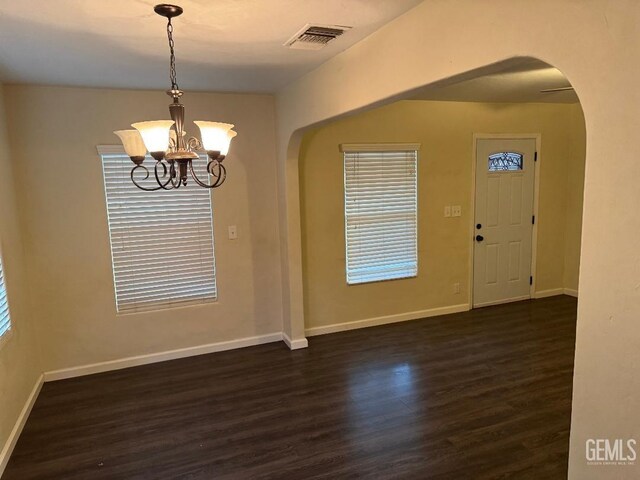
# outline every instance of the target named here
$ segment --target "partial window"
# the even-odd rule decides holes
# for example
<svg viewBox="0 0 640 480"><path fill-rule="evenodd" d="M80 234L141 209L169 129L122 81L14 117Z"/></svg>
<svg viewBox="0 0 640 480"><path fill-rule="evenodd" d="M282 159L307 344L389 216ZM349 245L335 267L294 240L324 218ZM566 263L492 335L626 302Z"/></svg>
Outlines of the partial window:
<svg viewBox="0 0 640 480"><path fill-rule="evenodd" d="M488 171L517 171L523 169L523 155L515 152L501 152L492 154L488 158Z"/></svg>
<svg viewBox="0 0 640 480"><path fill-rule="evenodd" d="M107 207L117 310L121 312L133 312L174 307L215 301L217 297L215 267L211 191L197 186L194 182L175 190L143 191L134 186L129 175L133 164L120 147L98 147L102 160ZM207 162L204 158L201 162L194 162L195 173L202 178L207 178L205 167ZM137 182L149 187L157 186L151 167L151 178ZM145 161L146 166L154 165L156 161L149 156Z"/></svg>
<svg viewBox="0 0 640 480"><path fill-rule="evenodd" d="M418 145L381 144L377 145L343 145L344 159L346 256L346 276L348 285L417 276L417 171Z"/></svg>
<svg viewBox="0 0 640 480"><path fill-rule="evenodd" d="M0 257L0 338L11 330L11 324L9 308L4 272L2 264L2 260Z"/></svg>

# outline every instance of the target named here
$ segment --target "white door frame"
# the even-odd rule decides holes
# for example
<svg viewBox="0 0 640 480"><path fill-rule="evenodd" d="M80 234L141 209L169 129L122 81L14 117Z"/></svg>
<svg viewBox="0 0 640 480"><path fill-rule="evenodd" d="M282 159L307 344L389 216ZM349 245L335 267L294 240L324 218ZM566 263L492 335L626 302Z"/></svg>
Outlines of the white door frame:
<svg viewBox="0 0 640 480"><path fill-rule="evenodd" d="M521 134L489 133L473 133L472 162L472 173L471 198L469 228L469 309L473 309L474 280L475 228L476 184L477 152L477 141L483 139L534 139L536 143L536 160L534 163L534 192L533 213L535 220L532 230L531 273L533 280L530 286L530 298L535 298L537 275L536 267L537 265L537 244L539 217L538 213L539 203L539 180L541 156L541 133Z"/></svg>

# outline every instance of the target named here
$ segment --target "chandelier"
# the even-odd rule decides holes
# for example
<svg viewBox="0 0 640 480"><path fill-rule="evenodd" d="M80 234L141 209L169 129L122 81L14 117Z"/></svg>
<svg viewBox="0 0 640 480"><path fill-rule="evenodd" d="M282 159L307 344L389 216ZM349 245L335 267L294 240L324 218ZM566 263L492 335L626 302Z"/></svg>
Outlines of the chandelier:
<svg viewBox="0 0 640 480"><path fill-rule="evenodd" d="M221 185L226 177L226 170L222 163L228 152L231 141L237 134L233 129L233 124L205 121L193 121L200 129L201 140L194 137L186 138L184 127L185 109L179 100L183 93L178 86L176 74L172 19L182 14L184 9L176 5L160 4L153 7L156 13L167 18L167 32L170 54L170 75L171 89L166 92L173 100L169 107L171 120L144 121L132 124L133 130L119 130L114 132L121 140L127 154L134 164L130 176L135 186L145 191L168 190L187 185L189 174L199 186L206 188L215 188ZM194 170L193 161L201 159L197 152L205 150L208 157L206 170L213 183L208 183L198 178ZM148 168L143 165L147 151L157 161L151 170L157 186L150 187L141 185L139 181L147 180L151 174Z"/></svg>

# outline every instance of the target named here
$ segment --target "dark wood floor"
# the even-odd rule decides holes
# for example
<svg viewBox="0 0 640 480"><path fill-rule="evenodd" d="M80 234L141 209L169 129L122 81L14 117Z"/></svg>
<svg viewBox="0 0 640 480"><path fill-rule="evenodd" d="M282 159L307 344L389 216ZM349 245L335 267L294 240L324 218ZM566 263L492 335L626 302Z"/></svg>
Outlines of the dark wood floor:
<svg viewBox="0 0 640 480"><path fill-rule="evenodd" d="M312 478L431 479L453 480L503 478L546 480L566 478L575 332L576 299L563 296L481 309L465 313L311 338L309 349L291 352L279 343L173 361L45 384L2 480L51 479L308 479Z"/></svg>

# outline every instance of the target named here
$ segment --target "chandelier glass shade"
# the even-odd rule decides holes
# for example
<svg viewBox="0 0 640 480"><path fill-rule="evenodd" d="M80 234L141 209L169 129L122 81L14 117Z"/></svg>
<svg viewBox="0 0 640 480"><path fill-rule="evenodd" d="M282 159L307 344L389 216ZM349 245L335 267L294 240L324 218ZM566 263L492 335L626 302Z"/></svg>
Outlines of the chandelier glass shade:
<svg viewBox="0 0 640 480"><path fill-rule="evenodd" d="M150 191L175 189L187 184L189 176L200 186L206 188L215 188L221 185L226 177L226 169L222 163L229 151L231 142L237 134L233 129L234 124L208 121L194 121L200 131L201 140L195 137L187 137L184 129L185 108L180 102L183 92L178 87L176 75L172 18L182 14L182 8L175 5L161 4L154 7L156 13L168 19L167 30L170 53L170 74L171 88L166 93L174 100L169 106L171 120L160 120L132 123L133 130L118 130L114 132L121 140L126 153L130 158L134 165L131 171L131 180L140 189ZM193 161L201 161L198 152L206 152L208 158L207 172L210 178L206 181L197 177L193 167ZM147 152L156 160L151 170L143 165ZM152 174L158 186L142 186L137 180L147 180Z"/></svg>

